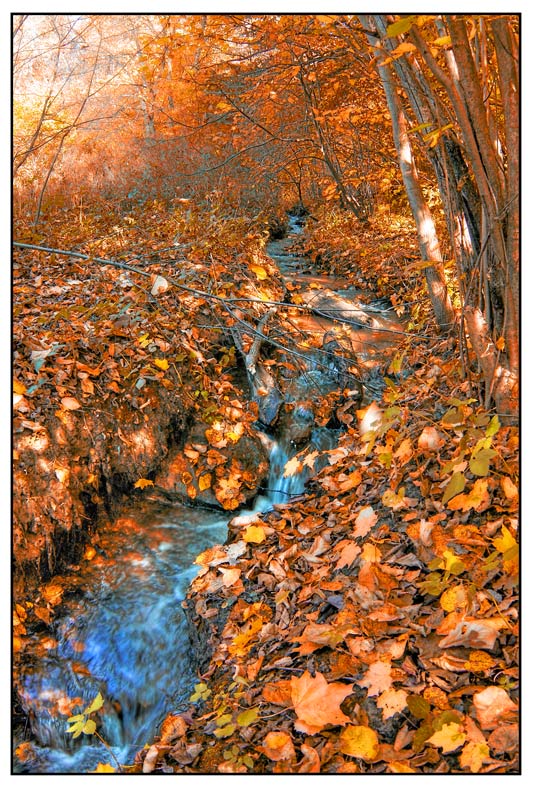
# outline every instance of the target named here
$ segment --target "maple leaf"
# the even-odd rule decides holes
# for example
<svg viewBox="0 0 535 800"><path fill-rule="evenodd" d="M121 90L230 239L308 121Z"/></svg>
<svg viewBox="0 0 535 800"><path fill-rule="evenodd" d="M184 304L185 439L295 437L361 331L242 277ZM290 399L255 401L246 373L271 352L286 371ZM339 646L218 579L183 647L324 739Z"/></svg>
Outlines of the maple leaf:
<svg viewBox="0 0 535 800"><path fill-rule="evenodd" d="M344 640L346 636L352 629L347 626L341 626L337 627L327 624L323 624L309 623L301 635L293 641L302 643L298 651L301 654L307 654L313 652L317 649L324 647L329 647L333 649Z"/></svg>
<svg viewBox="0 0 535 800"><path fill-rule="evenodd" d="M472 773L478 773L484 763L490 761L489 754L490 756L489 746L483 742L468 742L463 749L459 759L460 766L464 769L469 768Z"/></svg>
<svg viewBox="0 0 535 800"><path fill-rule="evenodd" d="M345 728L340 737L339 741L340 751L345 754L355 758L359 758L368 761L372 761L377 757L379 750L379 742L377 734L374 730L367 726L360 725L356 726L351 725Z"/></svg>
<svg viewBox="0 0 535 800"><path fill-rule="evenodd" d="M368 687L368 697L376 696L390 689L392 685L391 670L391 663L384 661L376 661L370 665L364 677L356 682L363 687Z"/></svg>
<svg viewBox="0 0 535 800"><path fill-rule="evenodd" d="M407 706L407 692L403 690L395 690L391 689L382 693L377 700L377 707L382 709L383 719L387 719L402 711Z"/></svg>
<svg viewBox="0 0 535 800"><path fill-rule="evenodd" d="M376 513L371 506L366 506L360 510L354 521L352 535L356 538L361 538L367 535L370 530L376 523L378 518Z"/></svg>
<svg viewBox="0 0 535 800"><path fill-rule="evenodd" d="M490 500L488 490L488 481L484 479L479 479L475 481L472 491L468 494L459 494L451 499L447 505L452 510L457 510L468 511L472 509L480 511L487 507Z"/></svg>
<svg viewBox="0 0 535 800"><path fill-rule="evenodd" d="M293 706L298 719L294 724L297 731L311 734L319 732L327 725L346 725L350 720L340 709L340 705L345 698L353 692L352 686L336 682L329 684L321 672L317 672L313 678L309 672L305 671L300 677L292 676L291 681L291 697Z"/></svg>
<svg viewBox="0 0 535 800"><path fill-rule="evenodd" d="M466 736L461 726L457 723L452 722L443 725L441 729L433 734L427 741L437 747L439 747L446 753L453 752L463 745L466 740Z"/></svg>
<svg viewBox="0 0 535 800"><path fill-rule="evenodd" d="M148 479L140 478L134 485L135 488L145 489L148 485L149 486L155 485L153 481Z"/></svg>

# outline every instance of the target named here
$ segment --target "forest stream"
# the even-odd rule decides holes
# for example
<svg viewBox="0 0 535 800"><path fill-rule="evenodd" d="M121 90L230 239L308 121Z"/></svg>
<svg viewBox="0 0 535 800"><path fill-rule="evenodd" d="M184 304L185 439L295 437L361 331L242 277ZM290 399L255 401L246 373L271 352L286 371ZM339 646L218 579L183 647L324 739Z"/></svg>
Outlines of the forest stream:
<svg viewBox="0 0 535 800"><path fill-rule="evenodd" d="M176 503L159 503L153 499L129 507L100 538L96 557L71 569L72 587L59 615L45 631L36 632L33 641L27 646L16 683L25 725L15 727L15 744L31 741L35 757L14 767L17 772L76 773L92 771L101 763L131 764L137 751L152 740L165 716L172 711L187 709L189 698L198 679L186 620L181 603L198 568L194 562L199 552L225 541L232 518L228 513ZM290 217L287 236L269 243L268 252L287 282L298 282L308 292L324 295L325 291L335 291L370 323L356 326L342 316L354 352L372 370L383 347L393 342L402 328L393 309L384 300L355 305L354 291L340 288L335 278L318 274L305 257L292 251L302 226L299 217ZM269 484L263 487L250 509L240 509L240 517L258 514L303 493L311 469L287 475L284 468L299 447L285 442L284 431L265 435L270 454ZM105 700L97 737L83 735L75 739L67 730L67 719L75 712L77 697L89 706L99 692ZM333 320L325 318L323 307L299 319L300 330L327 331L333 328ZM313 429L310 440L315 451L326 451L336 446L337 428ZM316 470L322 466L321 458L316 461Z"/></svg>

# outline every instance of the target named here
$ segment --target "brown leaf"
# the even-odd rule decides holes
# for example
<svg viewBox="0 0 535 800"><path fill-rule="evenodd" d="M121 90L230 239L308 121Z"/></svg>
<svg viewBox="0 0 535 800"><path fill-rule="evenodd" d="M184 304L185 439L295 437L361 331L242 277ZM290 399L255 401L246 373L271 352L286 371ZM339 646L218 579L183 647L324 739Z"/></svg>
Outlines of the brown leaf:
<svg viewBox="0 0 535 800"><path fill-rule="evenodd" d="M295 724L296 730L306 733L316 733L320 731L327 725L344 725L351 720L340 710L340 703L352 692L352 686L336 682L329 684L323 675L318 671L314 677L306 670L299 678L292 676L291 681L291 697L295 712L298 718Z"/></svg>
<svg viewBox="0 0 535 800"><path fill-rule="evenodd" d="M492 751L499 754L510 753L514 753L517 751L519 742L519 728L518 724L508 724L497 727L490 735L488 739L489 746Z"/></svg>

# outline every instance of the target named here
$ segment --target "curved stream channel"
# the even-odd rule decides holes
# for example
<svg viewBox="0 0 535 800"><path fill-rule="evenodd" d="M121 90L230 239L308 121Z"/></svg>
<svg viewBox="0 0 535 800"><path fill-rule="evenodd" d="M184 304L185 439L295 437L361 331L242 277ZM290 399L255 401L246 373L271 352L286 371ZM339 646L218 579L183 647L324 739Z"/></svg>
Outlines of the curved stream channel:
<svg viewBox="0 0 535 800"><path fill-rule="evenodd" d="M18 679L20 703L28 721L26 727L15 731L15 744L31 741L32 754L20 764L15 758L14 771L36 773L87 773L101 764L131 763L136 752L153 738L167 713L185 710L196 680L186 622L181 603L198 568L193 563L200 552L226 539L230 515L201 508L146 503L122 516L100 539L97 557L72 569L74 589L48 635L38 637L27 647ZM313 274L312 265L301 256L292 255L291 247L300 229L299 219L290 217L289 236L269 244L268 251L289 281L337 289L336 280ZM278 442L272 442L270 484L251 511L262 511L303 491L307 477L306 471L285 477L283 467L290 455ZM373 365L375 351L393 342L394 331L402 329L393 310L371 303L364 307L380 323L380 331L356 329L351 331L355 351ZM107 747L95 736L82 735L74 741L67 729L66 718L80 711L79 698L88 706L100 690L106 702L96 732L107 742ZM333 328L333 322L313 314L300 318L299 329L313 332ZM312 442L317 451L335 447L336 432L323 429L314 432Z"/></svg>

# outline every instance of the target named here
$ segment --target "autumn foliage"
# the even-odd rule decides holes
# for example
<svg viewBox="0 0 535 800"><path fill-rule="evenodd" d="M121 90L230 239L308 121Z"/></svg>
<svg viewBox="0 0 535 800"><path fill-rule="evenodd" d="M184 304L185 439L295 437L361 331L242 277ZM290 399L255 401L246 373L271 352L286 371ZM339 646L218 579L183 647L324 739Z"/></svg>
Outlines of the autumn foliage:
<svg viewBox="0 0 535 800"><path fill-rule="evenodd" d="M187 709L176 710L124 771L150 773L518 773L519 624L518 415L518 17L514 15L340 15L334 14L14 15L13 161L14 165L13 358L14 428L14 652L21 659L36 629L44 649L70 583L68 565L95 558L99 529L133 498L159 503L178 490L182 500L238 514L265 484L269 463L258 434L259 400L249 389L260 347L268 365L298 376L325 344L325 328L307 329L301 320L314 313L308 294L350 289L364 303L381 298L396 318L390 329L363 331L357 347L348 320L330 320L348 381L313 405L314 425L341 429L337 444L325 453L293 447L284 475L317 470L302 496L249 519L231 520L227 542L201 553L184 609L204 655ZM270 239L284 235L290 209L303 223L290 252L307 270L288 279L265 250ZM90 712L58 705L82 732ZM31 760L31 744L23 742L16 753L21 763Z"/></svg>

